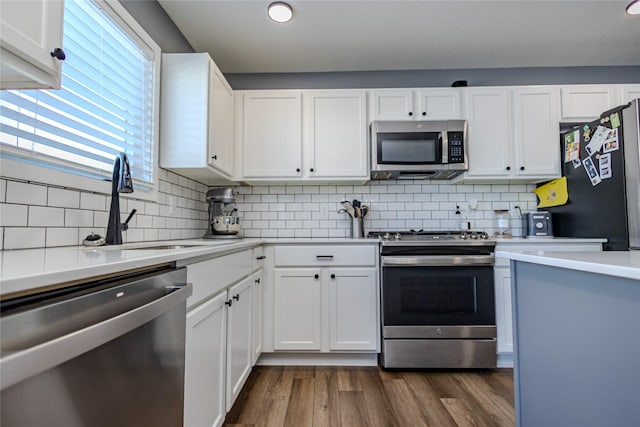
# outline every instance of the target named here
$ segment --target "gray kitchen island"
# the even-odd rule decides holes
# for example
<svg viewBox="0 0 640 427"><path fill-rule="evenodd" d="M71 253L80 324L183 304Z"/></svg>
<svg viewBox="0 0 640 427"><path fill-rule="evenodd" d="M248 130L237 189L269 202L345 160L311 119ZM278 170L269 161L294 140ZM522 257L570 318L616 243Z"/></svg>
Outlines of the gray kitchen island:
<svg viewBox="0 0 640 427"><path fill-rule="evenodd" d="M531 252L517 253L504 251L495 255L511 259L514 345L514 366L516 425L526 427L618 426L623 427L640 425L640 252L560 253Z"/></svg>

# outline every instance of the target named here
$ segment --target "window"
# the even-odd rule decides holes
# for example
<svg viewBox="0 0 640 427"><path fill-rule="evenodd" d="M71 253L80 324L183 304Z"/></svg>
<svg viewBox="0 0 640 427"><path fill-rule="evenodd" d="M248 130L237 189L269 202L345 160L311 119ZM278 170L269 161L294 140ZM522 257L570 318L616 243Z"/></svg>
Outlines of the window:
<svg viewBox="0 0 640 427"><path fill-rule="evenodd" d="M64 14L64 48L67 58L62 66L62 88L58 90L13 90L0 92L0 146L6 152L8 147L15 158L52 169L86 176L101 180L110 177L114 159L122 151L128 156L137 190L153 188L156 157L158 76L160 49L117 2L85 0L66 0Z"/></svg>

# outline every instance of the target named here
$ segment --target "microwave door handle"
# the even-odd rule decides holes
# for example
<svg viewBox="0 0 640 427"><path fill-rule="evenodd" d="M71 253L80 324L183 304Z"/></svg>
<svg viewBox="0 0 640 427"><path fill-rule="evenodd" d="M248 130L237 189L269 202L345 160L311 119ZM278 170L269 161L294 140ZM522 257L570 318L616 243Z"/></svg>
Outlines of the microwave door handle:
<svg viewBox="0 0 640 427"><path fill-rule="evenodd" d="M444 164L448 164L448 152L449 154L448 145L448 135L447 131L443 131L440 133L441 147L442 152L441 163Z"/></svg>

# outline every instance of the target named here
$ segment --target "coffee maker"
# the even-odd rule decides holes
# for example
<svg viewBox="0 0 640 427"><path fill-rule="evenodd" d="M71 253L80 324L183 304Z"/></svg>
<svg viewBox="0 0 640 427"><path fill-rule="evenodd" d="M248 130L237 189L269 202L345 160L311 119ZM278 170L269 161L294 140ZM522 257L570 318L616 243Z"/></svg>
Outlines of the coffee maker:
<svg viewBox="0 0 640 427"><path fill-rule="evenodd" d="M217 188L207 191L206 198L208 205L208 226L207 231L203 238L212 239L234 239L241 238L240 218L237 215L237 208L235 208L235 193L232 188Z"/></svg>

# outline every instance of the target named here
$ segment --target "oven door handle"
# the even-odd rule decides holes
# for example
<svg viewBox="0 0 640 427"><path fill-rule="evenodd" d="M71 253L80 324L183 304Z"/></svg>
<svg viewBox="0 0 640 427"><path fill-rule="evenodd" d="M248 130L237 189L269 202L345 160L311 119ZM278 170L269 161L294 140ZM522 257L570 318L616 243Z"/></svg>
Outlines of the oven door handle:
<svg viewBox="0 0 640 427"><path fill-rule="evenodd" d="M382 256L382 266L393 267L418 266L461 266L494 265L494 255L429 255L427 256Z"/></svg>

